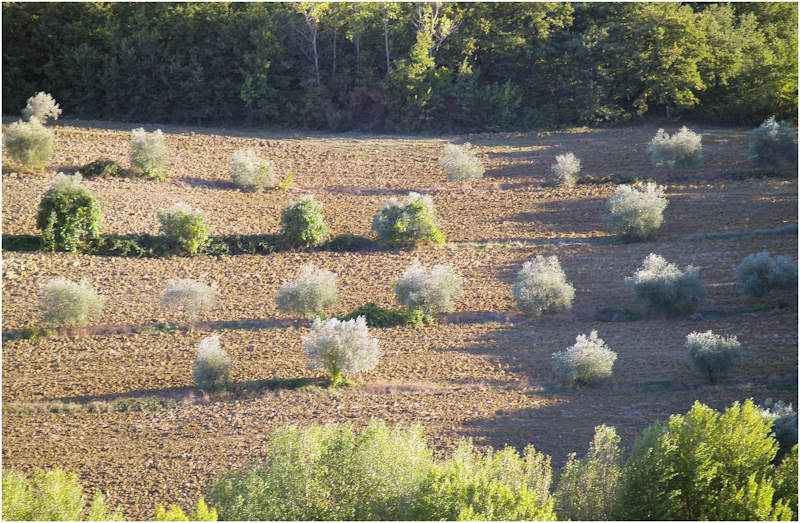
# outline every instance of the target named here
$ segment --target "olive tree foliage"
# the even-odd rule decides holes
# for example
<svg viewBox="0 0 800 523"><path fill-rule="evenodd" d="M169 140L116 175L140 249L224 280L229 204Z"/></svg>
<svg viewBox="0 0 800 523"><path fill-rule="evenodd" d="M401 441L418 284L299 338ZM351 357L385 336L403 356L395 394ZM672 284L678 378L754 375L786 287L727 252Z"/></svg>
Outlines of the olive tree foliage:
<svg viewBox="0 0 800 523"><path fill-rule="evenodd" d="M787 168L797 168L798 156L798 135L796 127L791 122L777 121L772 115L758 127L752 131L749 137L749 153L751 161L758 167L762 167L782 169Z"/></svg>
<svg viewBox="0 0 800 523"><path fill-rule="evenodd" d="M454 270L452 264L439 264L429 270L423 266L415 258L411 267L406 270L394 284L394 288L397 300L412 316L416 313L420 313L423 321L430 323L436 314L454 311L454 302L464 295L463 280Z"/></svg>
<svg viewBox="0 0 800 523"><path fill-rule="evenodd" d="M381 209L373 218L372 228L376 233L379 241L393 247L409 248L421 241L426 241L432 244L439 244L444 243L445 237L437 222L434 204L430 196L410 192L405 200L401 201L395 198L391 198L385 201Z"/></svg>
<svg viewBox="0 0 800 523"><path fill-rule="evenodd" d="M791 403L787 404L781 400L774 401L769 397L764 403L761 409L763 417L772 423L772 432L779 445L779 451L776 458L779 462L798 442L798 416Z"/></svg>
<svg viewBox="0 0 800 523"><path fill-rule="evenodd" d="M49 93L40 92L35 95L27 99L26 107L22 111L23 117L29 121L34 119L44 124L49 119L57 120L62 112L60 107Z"/></svg>
<svg viewBox="0 0 800 523"><path fill-rule="evenodd" d="M548 257L537 255L534 259L524 263L516 278L513 290L513 295L517 308L534 316L538 316L547 311L566 311L571 309L575 292L574 288L566 279L566 275L555 255Z"/></svg>
<svg viewBox="0 0 800 523"><path fill-rule="evenodd" d="M266 188L271 188L275 186L277 182L277 178L273 164L269 160L258 157L255 151L249 149L235 151L231 158L231 176L233 181L238 187L244 191L260 191Z"/></svg>
<svg viewBox="0 0 800 523"><path fill-rule="evenodd" d="M653 238L663 222L663 212L668 203L667 199L663 196L665 188L652 182L633 186L625 185L619 186L612 197L607 202L608 213L604 218L604 222L612 232L626 239L633 241L642 241Z"/></svg>
<svg viewBox="0 0 800 523"><path fill-rule="evenodd" d="M225 350L221 348L219 335L214 335L202 339L198 346L198 350L196 356L193 367L193 377L195 382L198 387L206 391L213 391L222 390L228 387L230 380L231 359Z"/></svg>
<svg viewBox="0 0 800 523"><path fill-rule="evenodd" d="M143 128L137 128L132 130L131 135L131 164L135 167L141 170L144 175L161 180L165 180L170 175L166 170L170 157L164 138L162 131L158 129L148 134Z"/></svg>
<svg viewBox="0 0 800 523"><path fill-rule="evenodd" d="M37 226L42 232L42 245L49 250L64 250L72 253L89 249L93 242L99 240L102 227L102 219L100 205L83 182L81 174L67 175L63 173L58 173L41 199L36 219Z"/></svg>
<svg viewBox="0 0 800 523"><path fill-rule="evenodd" d="M579 387L595 384L611 377L614 363L617 358L616 352L612 351L598 335L597 331L591 331L590 336L578 335L574 345L562 351L553 353L552 358L553 372L562 379Z"/></svg>
<svg viewBox="0 0 800 523"><path fill-rule="evenodd" d="M196 280L185 278L187 279L169 279L166 283L166 287L161 300L161 305L169 309L182 312L189 321L195 321L199 318L201 314L211 311L216 303L218 291L214 288Z"/></svg>
<svg viewBox="0 0 800 523"><path fill-rule="evenodd" d="M707 296L699 274L699 268L690 265L683 271L657 254L651 253L643 262L642 266L631 277L627 277L625 281L627 286L632 289L637 297L646 301L650 309L668 315L687 314L693 312L697 307L700 300Z"/></svg>
<svg viewBox="0 0 800 523"><path fill-rule="evenodd" d="M574 186L576 182L581 169L581 161L571 152L555 156L555 163L551 165L551 172L556 185L564 187L570 187Z"/></svg>
<svg viewBox="0 0 800 523"><path fill-rule="evenodd" d="M444 154L439 160L440 165L444 168L447 173L448 181L453 182L466 181L470 181L482 178L485 170L480 161L475 154L471 144L465 143L464 145L448 144L444 145Z"/></svg>
<svg viewBox="0 0 800 523"><path fill-rule="evenodd" d="M667 423L657 423L649 427L634 444L631 455L622 471L613 518L621 520L791 520L794 515L785 498L775 496L776 472L772 462L778 448L776 440L770 436L770 425L750 399L743 404L735 403L721 414L698 402L684 415L672 415Z"/></svg>
<svg viewBox="0 0 800 523"><path fill-rule="evenodd" d="M773 290L793 292L797 292L797 265L789 255L778 255L772 258L767 250L758 253L749 255L735 268L734 273L740 285L741 294L753 297L761 297Z"/></svg>
<svg viewBox="0 0 800 523"><path fill-rule="evenodd" d="M704 332L692 332L686 336L687 357L696 371L712 382L721 375L730 370L741 357L742 353L741 344L735 336L725 337L715 334L711 330Z"/></svg>
<svg viewBox="0 0 800 523"><path fill-rule="evenodd" d="M74 326L84 326L101 316L106 299L103 295L98 295L88 280L84 279L77 283L61 277L49 280L43 289L40 301L40 306L43 313L44 322Z"/></svg>
<svg viewBox="0 0 800 523"><path fill-rule="evenodd" d="M371 370L376 367L382 354L378 340L370 336L364 317L360 316L353 320L341 321L336 318L331 318L323 322L318 317L314 320L309 333L302 337L302 344L306 355L309 361L308 366L309 370L324 370L330 375L331 385L339 385L358 372Z"/></svg>
<svg viewBox="0 0 800 523"><path fill-rule="evenodd" d="M312 262L303 266L297 279L283 284L280 289L276 301L279 310L285 313L295 313L309 319L323 316L326 309L336 305L338 301L338 289L336 281L337 275L330 271L316 267Z"/></svg>
<svg viewBox="0 0 800 523"><path fill-rule="evenodd" d="M653 165L671 170L676 169L697 168L702 164L703 158L701 136L684 126L671 136L660 128L649 144L647 149L650 154Z"/></svg>
<svg viewBox="0 0 800 523"><path fill-rule="evenodd" d="M600 425L595 428L595 435L584 458L576 459L576 453L570 454L560 475L557 488L554 494L556 512L560 520L587 521L612 521L612 512L616 499L616 491L623 465L623 456L619 438L614 427Z"/></svg>
<svg viewBox="0 0 800 523"><path fill-rule="evenodd" d="M5 132L5 142L4 153L14 161L24 166L32 168L41 168L48 164L53 154L54 137L52 131L48 130L36 117L28 121L20 120L8 125Z"/></svg>

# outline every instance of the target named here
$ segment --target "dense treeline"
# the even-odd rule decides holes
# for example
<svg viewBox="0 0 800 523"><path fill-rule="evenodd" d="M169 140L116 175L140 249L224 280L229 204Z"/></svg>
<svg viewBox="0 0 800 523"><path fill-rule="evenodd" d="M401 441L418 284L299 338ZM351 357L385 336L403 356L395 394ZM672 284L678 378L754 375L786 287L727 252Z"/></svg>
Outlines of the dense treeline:
<svg viewBox="0 0 800 523"><path fill-rule="evenodd" d="M272 126L409 131L497 130L622 122L645 114L752 125L775 113L779 119L797 120L797 3L586 3L329 3L3 3L3 114L17 114L29 96L41 90L52 93L68 115L118 120L187 123L230 123Z"/></svg>

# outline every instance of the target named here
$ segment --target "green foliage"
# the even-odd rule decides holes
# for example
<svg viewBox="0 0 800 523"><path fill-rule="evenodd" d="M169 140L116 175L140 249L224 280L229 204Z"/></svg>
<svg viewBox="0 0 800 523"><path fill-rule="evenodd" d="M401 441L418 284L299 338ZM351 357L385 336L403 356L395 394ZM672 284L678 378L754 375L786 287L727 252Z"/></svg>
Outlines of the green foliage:
<svg viewBox="0 0 800 523"><path fill-rule="evenodd" d="M595 428L594 438L585 457L576 460L575 453L571 453L560 475L557 488L554 494L556 511L560 520L589 521L607 521L612 520L611 512L616 502L616 491L623 464L622 451L620 447L620 439L613 427L602 425Z"/></svg>
<svg viewBox="0 0 800 523"><path fill-rule="evenodd" d="M740 265L735 268L734 273L740 285L742 294L753 297L761 297L773 290L796 292L797 288L797 265L789 255L779 255L773 258L768 251L763 251L756 254L751 254L744 258Z"/></svg>
<svg viewBox="0 0 800 523"><path fill-rule="evenodd" d="M669 316L681 314L689 314L696 309L700 300L706 297L705 289L700 279L698 267L689 266L683 272L674 264L668 262L660 256L652 253L643 261L642 267L631 277L625 278L626 285L633 290L637 297L646 301L651 310L658 311Z"/></svg>
<svg viewBox="0 0 800 523"><path fill-rule="evenodd" d="M713 382L715 378L731 369L741 357L742 353L741 345L735 336L731 337L723 337L715 334L710 330L706 332L692 332L686 337L687 357L697 372L708 378L709 382Z"/></svg>
<svg viewBox="0 0 800 523"><path fill-rule="evenodd" d="M194 209L188 205L181 203L177 203L168 211L158 211L157 215L161 224L160 233L165 236L166 242L171 250L180 254L191 256L198 254L203 247L208 243L210 227L206 220L205 213L199 209Z"/></svg>
<svg viewBox="0 0 800 523"><path fill-rule="evenodd" d="M179 505L171 505L168 510L159 504L153 521L218 521L218 516L217 511L213 508L209 509L202 497L197 502L196 508L187 516Z"/></svg>
<svg viewBox="0 0 800 523"><path fill-rule="evenodd" d="M391 198L384 203L382 209L373 217L372 228L376 233L379 241L391 247L411 248L421 241L425 241L435 244L442 244L445 240L445 236L437 224L434 205L431 197L410 192L405 201L401 202L395 198Z"/></svg>
<svg viewBox="0 0 800 523"><path fill-rule="evenodd" d="M603 219L605 223L612 232L626 239L633 241L642 241L654 238L663 221L663 212L669 202L663 196L664 188L652 182L647 183L633 186L623 185L617 188L613 196L607 201L608 214Z"/></svg>
<svg viewBox="0 0 800 523"><path fill-rule="evenodd" d="M157 179L165 182L169 175L166 169L169 162L169 153L165 143L162 131L159 129L148 134L143 128L132 129L131 144L131 164L142 171L145 176Z"/></svg>
<svg viewBox="0 0 800 523"><path fill-rule="evenodd" d="M20 339L33 340L46 337L53 335L57 333L57 329L50 328L44 327L29 327L21 330L19 335Z"/></svg>
<svg viewBox="0 0 800 523"><path fill-rule="evenodd" d="M297 279L283 284L280 289L276 301L279 310L285 313L296 313L308 319L324 316L324 311L338 303L338 289L336 281L337 275L331 271L316 268L312 262L303 266Z"/></svg>
<svg viewBox="0 0 800 523"><path fill-rule="evenodd" d="M82 167L80 171L86 178L93 178L97 177L102 178L109 178L123 176L126 174L123 168L116 162L107 158L100 158Z"/></svg>
<svg viewBox="0 0 800 523"><path fill-rule="evenodd" d="M545 257L538 255L533 259L524 263L516 278L513 290L514 301L518 309L534 316L538 316L547 311L566 311L571 309L575 291L573 286L566 279L566 275L562 269L556 256Z"/></svg>
<svg viewBox="0 0 800 523"><path fill-rule="evenodd" d="M370 302L357 308L347 315L337 318L343 321L354 320L360 316L364 318L368 327L392 327L405 324L408 320L408 314L379 307L374 302Z"/></svg>
<svg viewBox="0 0 800 523"><path fill-rule="evenodd" d="M100 317L105 303L105 297L98 295L92 287L88 280L84 279L78 284L64 278L56 278L48 281L44 288L40 302L44 321L60 324L81 326L86 325L89 321Z"/></svg>
<svg viewBox="0 0 800 523"><path fill-rule="evenodd" d="M588 386L610 378L617 355L614 351L610 350L603 340L599 338L596 331L591 331L589 338L585 335L578 335L574 345L562 351L552 354L552 366L555 374L578 387Z"/></svg>
<svg viewBox="0 0 800 523"><path fill-rule="evenodd" d="M48 129L37 119L33 118L29 121L17 121L7 126L5 133L5 144L4 153L14 161L27 167L36 168L41 168L48 164L52 157L54 138L53 133Z"/></svg>
<svg viewBox="0 0 800 523"><path fill-rule="evenodd" d="M11 470L3 470L2 483L2 518L7 521L119 521L123 519L119 509L111 511L107 508L104 493L96 492L89 507L86 506L82 488L77 482L77 475L73 473L68 474L57 468L50 470L36 470L30 479Z"/></svg>
<svg viewBox="0 0 800 523"><path fill-rule="evenodd" d="M283 209L281 213L281 222L284 238L294 245L317 246L326 242L330 237L330 232L322 214L322 203L315 201L313 195L309 195Z"/></svg>
<svg viewBox="0 0 800 523"><path fill-rule="evenodd" d="M750 158L756 166L769 168L784 169L790 169L796 172L798 159L798 136L797 129L791 123L782 121L778 122L772 116L751 132L749 139L749 150Z"/></svg>
<svg viewBox="0 0 800 523"><path fill-rule="evenodd" d="M193 371L193 378L198 387L207 391L217 391L226 389L229 385L230 379L231 360L227 353L220 346L218 334L204 338L199 344L198 351L194 362Z"/></svg>
<svg viewBox="0 0 800 523"><path fill-rule="evenodd" d="M52 250L65 250L73 253L86 250L99 239L102 228L102 218L99 203L91 194L86 186L81 183L82 179L80 173L70 176L58 173L40 202L36 220L37 226L42 232L42 242L45 249Z"/></svg>
<svg viewBox="0 0 800 523"><path fill-rule="evenodd" d="M276 187L279 190L284 192L288 190L291 186L293 182L293 176L292 172L287 172L287 173L283 181L279 183Z"/></svg>
<svg viewBox="0 0 800 523"><path fill-rule="evenodd" d="M763 420L758 408L749 400L742 405L735 403L721 415L697 401L687 415L673 415L667 424L658 423L648 428L635 443L630 457L623 470L618 489L618 502L613 515L614 519L644 520L784 520L793 518L792 510L781 500L773 500L775 471L771 462L777 450L777 442L769 435L770 423Z"/></svg>
<svg viewBox="0 0 800 523"><path fill-rule="evenodd" d="M787 453L776 470L775 475L775 489L774 498L776 501L781 500L787 507L793 511L793 519L797 519L798 511L798 447L796 443ZM795 432L797 426L795 418Z"/></svg>

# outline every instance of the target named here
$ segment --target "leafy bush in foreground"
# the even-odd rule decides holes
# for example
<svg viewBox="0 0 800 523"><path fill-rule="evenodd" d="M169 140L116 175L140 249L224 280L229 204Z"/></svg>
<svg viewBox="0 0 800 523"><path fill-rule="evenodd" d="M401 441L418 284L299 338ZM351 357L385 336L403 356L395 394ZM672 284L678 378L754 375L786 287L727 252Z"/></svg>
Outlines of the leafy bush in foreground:
<svg viewBox="0 0 800 523"><path fill-rule="evenodd" d="M729 337L723 337L715 334L710 330L705 332L692 332L686 337L687 357L697 372L708 378L709 382L713 382L715 378L731 369L741 357L742 353L741 345L735 336Z"/></svg>
<svg viewBox="0 0 800 523"><path fill-rule="evenodd" d="M309 360L308 369L313 370L326 370L330 376L331 385L335 386L346 382L351 375L363 371L368 371L375 368L382 354L379 348L377 339L371 338L365 321L363 317L359 317L353 320L341 321L335 318L331 318L323 322L317 317L312 324L310 332L300 338L306 355Z"/></svg>
<svg viewBox="0 0 800 523"><path fill-rule="evenodd" d="M430 196L424 196L414 192L410 192L405 200L402 202L393 197L384 202L383 206L373 219L372 228L376 233L379 241L392 247L409 248L421 241L425 241L435 244L444 243L445 238L436 221L434 204Z"/></svg>
<svg viewBox="0 0 800 523"><path fill-rule="evenodd" d="M779 255L773 258L768 251L763 251L756 254L752 254L744 258L740 265L736 267L734 273L740 285L742 294L753 297L761 297L773 290L779 290L797 292L797 265L789 255Z"/></svg>
<svg viewBox="0 0 800 523"><path fill-rule="evenodd" d="M166 510L162 505L158 504L154 521L218 521L218 516L217 511L213 508L209 509L203 498L200 498L194 510L187 516L179 505L172 505Z"/></svg>
<svg viewBox="0 0 800 523"><path fill-rule="evenodd" d="M133 166L141 170L145 176L165 181L169 175L166 169L169 162L169 154L162 131L159 129L148 134L143 128L137 128L132 130L131 141L131 162Z"/></svg>
<svg viewBox="0 0 800 523"><path fill-rule="evenodd" d="M751 132L749 139L749 155L754 164L760 167L770 167L777 168L792 167L796 168L798 157L797 130L790 122L776 121L774 116L772 116Z"/></svg>
<svg viewBox="0 0 800 523"><path fill-rule="evenodd" d="M84 184L80 173L70 176L59 172L41 199L36 219L37 226L42 232L42 242L45 249L52 250L65 250L73 253L87 249L100 238L102 227L102 219L100 205Z"/></svg>
<svg viewBox="0 0 800 523"><path fill-rule="evenodd" d="M35 119L44 124L50 118L57 120L62 111L54 99L49 93L41 92L27 99L26 107L22 111L23 117L27 120L31 120Z"/></svg>
<svg viewBox="0 0 800 523"><path fill-rule="evenodd" d="M665 167L669 169L680 168L695 168L701 166L703 159L702 146L701 141L703 137L683 126L679 131L671 136L662 129L659 129L647 148L651 155L651 161L657 167Z"/></svg>
<svg viewBox="0 0 800 523"><path fill-rule="evenodd" d="M598 337L597 332L592 330L588 338L584 335L578 335L574 345L564 350L553 354L552 363L554 373L563 379L579 387L593 384L609 378L613 371L613 365L617 358L617 354L608 348L604 341Z"/></svg>
<svg viewBox="0 0 800 523"><path fill-rule="evenodd" d="M781 500L793 511L794 515L793 519L797 521L798 509L798 447L796 443L783 458L776 470L774 482L775 488L774 499ZM795 420L795 432L796 430L796 418Z"/></svg>
<svg viewBox="0 0 800 523"><path fill-rule="evenodd" d="M23 475L10 470L2 471L2 519L6 521L123 521L119 508L112 512L106 507L105 495L99 491L95 493L91 505L87 508L82 488L77 482L77 475L73 473L68 474L57 468L49 471L37 470L29 480Z"/></svg>
<svg viewBox="0 0 800 523"><path fill-rule="evenodd" d="M44 315L44 322L78 326L85 326L89 321L100 317L105 303L105 297L98 295L87 279L83 279L79 284L63 278L56 278L48 281L43 290L40 305Z"/></svg>
<svg viewBox="0 0 800 523"><path fill-rule="evenodd" d="M299 276L295 281L287 282L282 285L276 298L276 302L279 310L286 313L297 313L309 319L323 316L325 309L334 306L338 303L338 289L336 281L337 274L327 270L316 268L312 262L303 266Z"/></svg>
<svg viewBox="0 0 800 523"><path fill-rule="evenodd" d="M631 277L626 278L626 284L633 290L637 297L646 301L651 309L660 311L668 315L691 313L696 309L700 299L704 299L706 295L705 290L699 276L699 269L689 265L685 271L680 271L676 265L668 262L660 256L652 253L644 261L641 268Z"/></svg>
<svg viewBox="0 0 800 523"><path fill-rule="evenodd" d="M166 283L166 287L161 300L161 306L174 310L179 310L191 321L196 321L202 313L208 312L213 309L218 293L216 289L196 280L190 279L178 279L180 280L169 279Z"/></svg>
<svg viewBox="0 0 800 523"><path fill-rule="evenodd" d="M194 209L185 203L177 203L168 211L158 211L158 218L161 224L160 233L166 237L166 241L171 250L185 255L194 256L208 243L210 227L206 220L205 213L199 209Z"/></svg>
<svg viewBox="0 0 800 523"><path fill-rule="evenodd" d="M449 182L462 181L470 181L481 178L485 171L480 161L473 151L471 144L466 143L462 146L447 143L444 147L444 154L439 160L440 165L446 170Z"/></svg>
<svg viewBox="0 0 800 523"><path fill-rule="evenodd" d="M602 425L595 428L594 438L585 457L576 460L575 453L571 453L561 473L556 491L554 495L556 509L559 520L590 521L612 521L611 513L616 501L616 491L623 464L622 452L620 448L620 439L613 427Z"/></svg>
<svg viewBox="0 0 800 523"><path fill-rule="evenodd" d="M554 180L558 186L569 187L574 186L578 178L578 174L581 169L581 164L579 159L571 152L555 156L555 163L551 165L551 170Z"/></svg>
<svg viewBox="0 0 800 523"><path fill-rule="evenodd" d="M277 182L277 177L274 171L274 167L270 161L265 159L259 158L252 149L234 151L231 160L231 176L234 183L241 189L245 191L260 191L266 188L270 188L275 186Z"/></svg>
<svg viewBox="0 0 800 523"><path fill-rule="evenodd" d="M534 259L524 263L522 268L517 275L513 290L514 301L518 309L538 317L545 311L566 311L571 309L575 291L573 286L566 280L566 276L559 263L557 256L546 257L538 255Z"/></svg>
<svg viewBox="0 0 800 523"><path fill-rule="evenodd" d="M231 360L227 353L220 346L219 335L214 335L205 338L199 343L198 350L194 363L193 370L193 377L195 382L199 388L208 391L222 390L228 387L230 380L230 376Z"/></svg>
<svg viewBox="0 0 800 523"><path fill-rule="evenodd" d="M49 162L53 154L54 134L37 119L33 118L28 122L20 120L8 125L5 134L5 144L4 153L16 162L27 167L36 168L42 168Z"/></svg>
<svg viewBox="0 0 800 523"><path fill-rule="evenodd" d="M633 186L622 185L617 188L613 196L607 202L608 213L604 218L604 222L613 233L633 241L642 241L653 238L663 222L663 212L669 202L663 196L664 188L652 182Z"/></svg>
<svg viewBox="0 0 800 523"><path fill-rule="evenodd" d="M281 213L281 222L284 237L290 242L296 245L317 246L326 242L330 237L330 231L324 220L322 212L322 203L315 201L313 195L308 195L300 200L284 208Z"/></svg>
<svg viewBox="0 0 800 523"><path fill-rule="evenodd" d="M618 490L618 501L613 518L623 520L789 520L794 516L786 498L775 497L775 468L771 463L779 446L770 435L770 423L763 419L758 408L749 400L742 405L735 403L721 415L698 401L686 415L673 415L667 423L655 423L635 442L632 453L623 470Z"/></svg>
<svg viewBox="0 0 800 523"><path fill-rule="evenodd" d="M434 266L430 271L419 264L418 260L414 260L412 266L403 273L394 285L395 294L399 303L407 308L408 312L412 315L421 315L419 319L430 324L436 314L454 311L453 301L458 299L464 294L463 285L463 279L454 272L452 264L442 264Z"/></svg>

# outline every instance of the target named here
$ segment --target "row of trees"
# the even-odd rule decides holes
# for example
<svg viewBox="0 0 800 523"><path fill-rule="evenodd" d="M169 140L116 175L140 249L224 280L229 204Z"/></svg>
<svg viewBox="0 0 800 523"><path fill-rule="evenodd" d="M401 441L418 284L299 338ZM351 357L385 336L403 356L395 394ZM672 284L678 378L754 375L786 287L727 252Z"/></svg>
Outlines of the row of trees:
<svg viewBox="0 0 800 523"><path fill-rule="evenodd" d="M713 121L757 124L771 114L794 121L797 109L797 3L585 3L413 3L299 2L295 3L77 3L73 4L3 3L3 112L16 113L30 93L46 89L62 102L65 113L85 117L159 122L264 124L273 126L410 131L441 130L491 130L618 122L649 113Z"/></svg>

